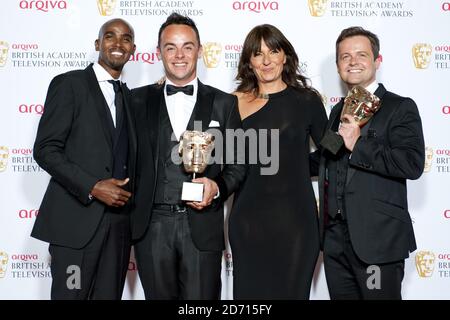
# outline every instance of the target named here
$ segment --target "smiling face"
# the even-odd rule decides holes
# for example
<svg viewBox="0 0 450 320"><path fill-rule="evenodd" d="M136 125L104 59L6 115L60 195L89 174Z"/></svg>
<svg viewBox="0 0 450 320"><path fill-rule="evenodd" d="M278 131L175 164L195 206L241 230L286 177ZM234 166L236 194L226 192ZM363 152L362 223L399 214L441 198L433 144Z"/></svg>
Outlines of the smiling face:
<svg viewBox="0 0 450 320"><path fill-rule="evenodd" d="M250 61L250 67L254 72L259 84L282 82L282 73L284 65L286 62L286 56L283 50L270 49L266 44L264 40L261 40L261 47L260 52L257 52L251 56Z"/></svg>
<svg viewBox="0 0 450 320"><path fill-rule="evenodd" d="M195 32L190 26L179 24L173 24L166 27L162 32L158 52L163 63L166 75L166 77L178 86L182 86L195 79L196 73L197 63L202 54L202 49L199 43Z"/></svg>
<svg viewBox="0 0 450 320"><path fill-rule="evenodd" d="M99 56L98 63L115 78L119 77L123 67L135 51L134 37L134 33L130 26L125 21L118 19L109 21L103 25L100 31L99 38L95 42L95 47L96 51L99 51Z"/></svg>
<svg viewBox="0 0 450 320"><path fill-rule="evenodd" d="M381 60L381 56L379 56L375 59L371 48L371 44L368 38L364 36L355 36L344 39L338 46L337 63L338 72L341 78L347 85L350 90L354 85L359 85L365 88L375 80L376 76L376 70L379 68Z"/></svg>

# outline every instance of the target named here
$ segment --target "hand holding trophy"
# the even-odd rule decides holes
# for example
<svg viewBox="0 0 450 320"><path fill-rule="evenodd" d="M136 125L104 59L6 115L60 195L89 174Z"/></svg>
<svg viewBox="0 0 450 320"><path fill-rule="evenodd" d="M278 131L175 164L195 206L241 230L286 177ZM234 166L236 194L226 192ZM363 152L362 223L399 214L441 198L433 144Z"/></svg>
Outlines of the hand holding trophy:
<svg viewBox="0 0 450 320"><path fill-rule="evenodd" d="M214 137L211 133L196 131L185 131L180 138L179 148L178 152L182 159L185 171L193 174L193 179L195 179L197 174L203 173L207 166L214 146ZM202 201L203 197L203 184L199 183L185 182L183 184L181 200L186 201Z"/></svg>
<svg viewBox="0 0 450 320"><path fill-rule="evenodd" d="M341 115L341 121L347 121L342 116L347 114L352 116L358 124L361 129L379 109L381 105L378 97L371 93L361 86L355 86L350 91L346 98L344 100L344 104ZM340 150L344 142L341 136L335 132L329 129L325 134L320 144L326 149L335 155Z"/></svg>

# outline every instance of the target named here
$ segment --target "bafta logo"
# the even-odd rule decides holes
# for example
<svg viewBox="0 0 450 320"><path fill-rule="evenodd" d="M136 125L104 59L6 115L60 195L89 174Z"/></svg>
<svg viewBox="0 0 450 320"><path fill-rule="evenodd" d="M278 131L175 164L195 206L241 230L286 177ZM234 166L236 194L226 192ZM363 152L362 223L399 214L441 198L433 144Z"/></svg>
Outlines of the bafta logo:
<svg viewBox="0 0 450 320"><path fill-rule="evenodd" d="M433 273L434 269L435 256L433 252L429 251L419 251L416 255L415 260L416 268L418 273L420 277L431 277Z"/></svg>
<svg viewBox="0 0 450 320"><path fill-rule="evenodd" d="M7 42L3 41L0 40L0 67L4 67L6 64L7 59L8 55L9 46Z"/></svg>
<svg viewBox="0 0 450 320"><path fill-rule="evenodd" d="M418 69L424 69L428 68L431 58L432 50L432 46L428 44L424 43L416 43L412 48L412 55L415 67Z"/></svg>
<svg viewBox="0 0 450 320"><path fill-rule="evenodd" d="M425 173L430 172L432 165L433 154L434 152L432 148L430 147L426 147L425 150L425 162L424 171Z"/></svg>
<svg viewBox="0 0 450 320"><path fill-rule="evenodd" d="M113 14L114 13L117 1L118 0L97 0L97 4L99 12L102 16L109 16Z"/></svg>
<svg viewBox="0 0 450 320"><path fill-rule="evenodd" d="M327 6L327 1L329 0L308 0L308 5L311 16L315 17L319 17L323 16L326 10Z"/></svg>
<svg viewBox="0 0 450 320"><path fill-rule="evenodd" d="M222 47L220 43L214 42L209 42L204 44L203 45L203 59L204 63L207 68L215 68L219 65L221 57Z"/></svg>
<svg viewBox="0 0 450 320"><path fill-rule="evenodd" d="M0 278L4 278L6 274L8 261L8 256L6 252L0 252Z"/></svg>
<svg viewBox="0 0 450 320"><path fill-rule="evenodd" d="M6 170L7 168L9 153L9 151L7 147L5 146L0 146L0 172L2 172Z"/></svg>

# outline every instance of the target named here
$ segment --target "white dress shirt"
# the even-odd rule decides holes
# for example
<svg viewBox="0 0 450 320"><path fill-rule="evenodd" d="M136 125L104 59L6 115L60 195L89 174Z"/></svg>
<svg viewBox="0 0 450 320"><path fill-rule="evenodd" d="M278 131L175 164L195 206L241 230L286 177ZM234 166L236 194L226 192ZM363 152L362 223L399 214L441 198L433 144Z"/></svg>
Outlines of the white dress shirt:
<svg viewBox="0 0 450 320"><path fill-rule="evenodd" d="M111 113L112 119L115 127L116 125L116 107L114 102L115 98L115 94L113 84L108 82L108 80L121 80L121 77L115 79L99 64L95 61L93 68L95 74L101 90Z"/></svg>
<svg viewBox="0 0 450 320"><path fill-rule="evenodd" d="M166 89L167 84L176 85L167 78L164 89L164 95L167 109L174 135L178 142L183 132L187 129L188 123L190 119L197 100L198 83L198 79L196 78L185 85L193 85L194 89L192 96L179 92L175 94L168 96Z"/></svg>

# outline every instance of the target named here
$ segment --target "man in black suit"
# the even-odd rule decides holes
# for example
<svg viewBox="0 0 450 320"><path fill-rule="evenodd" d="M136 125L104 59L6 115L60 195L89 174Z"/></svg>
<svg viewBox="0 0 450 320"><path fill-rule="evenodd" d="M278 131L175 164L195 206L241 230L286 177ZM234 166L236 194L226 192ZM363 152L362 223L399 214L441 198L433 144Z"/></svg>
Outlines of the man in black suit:
<svg viewBox="0 0 450 320"><path fill-rule="evenodd" d="M417 107L412 99L399 96L386 90L384 86L376 82L376 72L381 62L378 36L360 27L352 27L342 31L336 42L336 61L339 75L350 91L353 86L360 85L381 99L381 107L362 129L350 115L344 115L344 122L340 122L343 105L342 101L333 108L327 127L343 136L344 145L336 155L324 149L321 159L319 178L320 207L323 238L324 265L328 287L331 299L401 299L401 284L404 274L404 260L416 247L414 232L408 209L406 179L419 179L424 169L424 143L421 120Z"/></svg>
<svg viewBox="0 0 450 320"><path fill-rule="evenodd" d="M40 207L39 213L31 236L50 243L52 282L51 299L121 299L129 260L131 243L130 220L130 198L133 191L137 144L134 125L134 118L130 112L129 103L130 92L120 78L123 67L135 50L133 28L123 19L114 19L106 22L100 29L98 38L95 42L95 48L99 53L98 63L89 65L86 69L68 72L55 77L49 86L43 115L40 121L34 148L34 157L38 164L52 176Z"/></svg>
<svg viewBox="0 0 450 320"><path fill-rule="evenodd" d="M219 299L221 287L221 259L224 246L224 222L223 203L245 177L245 166L238 164L236 152L232 160L222 167L220 163L209 164L201 177L192 181L204 183L203 200L200 202L182 202L181 195L183 182L192 180L191 175L185 172L182 164L172 161L171 152L176 152L179 138L185 130L205 131L213 126L225 136L225 129L241 129L236 97L201 83L197 77L196 68L202 52L198 30L194 22L189 18L173 13L159 29L158 52L163 62L166 78L165 83L147 86L132 90L133 104L136 109L138 140L138 171L136 201L136 209L133 215L133 239L138 239L135 250L139 273L147 299ZM220 147L216 138L216 150ZM232 152L225 147L225 153Z"/></svg>

